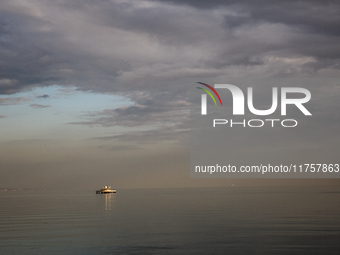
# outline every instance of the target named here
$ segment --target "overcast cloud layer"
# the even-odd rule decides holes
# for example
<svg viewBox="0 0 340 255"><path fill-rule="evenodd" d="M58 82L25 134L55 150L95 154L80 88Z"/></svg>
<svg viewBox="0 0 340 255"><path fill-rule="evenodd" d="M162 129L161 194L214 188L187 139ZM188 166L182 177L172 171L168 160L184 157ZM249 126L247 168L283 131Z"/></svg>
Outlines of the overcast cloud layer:
<svg viewBox="0 0 340 255"><path fill-rule="evenodd" d="M22 98L7 98L5 96L38 86L60 85L76 87L80 90L124 95L132 100L132 105L86 113L86 120L72 122L68 125L99 125L107 127L119 126L128 127L149 127L132 133L121 133L106 137L109 140L136 142L115 148L129 149L143 142L175 141L185 145L189 105L188 90L196 82L236 84L242 88L253 86L259 98L266 97L267 86L287 86L279 82L280 78L290 78L296 81L310 79L309 83L302 86L313 90L314 101L309 107L330 117L326 120L339 124L340 32L340 3L336 1L268 1L264 0L248 1L220 0L210 1L198 0L178 1L174 0L162 1L119 0L115 1L64 0L48 1L38 0L24 1L3 0L0 4L0 92L3 96L0 105L17 104L28 99ZM51 107L47 101L44 105L31 103L33 109ZM264 100L257 100L257 107L265 106L268 102ZM319 84L327 78L327 86ZM93 137L95 141L105 137ZM331 134L338 135L335 128Z"/></svg>

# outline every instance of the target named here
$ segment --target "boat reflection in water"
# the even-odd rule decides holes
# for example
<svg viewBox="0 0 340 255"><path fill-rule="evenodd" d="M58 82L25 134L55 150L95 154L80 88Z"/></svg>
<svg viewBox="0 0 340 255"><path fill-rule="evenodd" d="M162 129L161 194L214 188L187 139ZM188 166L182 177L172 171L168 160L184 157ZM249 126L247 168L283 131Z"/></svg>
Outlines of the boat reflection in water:
<svg viewBox="0 0 340 255"><path fill-rule="evenodd" d="M102 198L101 200L102 204L104 207L104 212L106 216L110 216L115 210L114 210L116 198L116 195L111 193L107 193L106 195L100 197Z"/></svg>
<svg viewBox="0 0 340 255"><path fill-rule="evenodd" d="M105 186L100 190L98 190L97 189L96 194L105 194L116 193L116 190L112 189L111 190L111 186Z"/></svg>

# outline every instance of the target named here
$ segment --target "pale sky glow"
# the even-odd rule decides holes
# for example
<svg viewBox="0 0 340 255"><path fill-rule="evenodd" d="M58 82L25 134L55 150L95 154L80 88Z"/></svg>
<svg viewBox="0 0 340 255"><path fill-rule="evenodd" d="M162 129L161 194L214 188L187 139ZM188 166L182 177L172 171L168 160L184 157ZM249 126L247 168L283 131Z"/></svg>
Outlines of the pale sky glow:
<svg viewBox="0 0 340 255"><path fill-rule="evenodd" d="M103 94L80 91L73 87L65 88L56 85L42 88L34 88L34 89L0 97L1 98L24 98L28 101L19 102L14 105L2 105L0 108L0 114L6 117L1 119L1 124L3 129L1 139L2 141L38 139L49 139L60 140L75 139L73 140L90 138L94 136L108 135L108 130L98 125L94 125L90 127L82 125L74 125L68 123L86 120L90 118L86 116L89 112L93 112L125 106L132 104L130 100L121 96L109 94ZM121 128L110 128L117 132L122 131ZM31 107L36 105L39 107Z"/></svg>

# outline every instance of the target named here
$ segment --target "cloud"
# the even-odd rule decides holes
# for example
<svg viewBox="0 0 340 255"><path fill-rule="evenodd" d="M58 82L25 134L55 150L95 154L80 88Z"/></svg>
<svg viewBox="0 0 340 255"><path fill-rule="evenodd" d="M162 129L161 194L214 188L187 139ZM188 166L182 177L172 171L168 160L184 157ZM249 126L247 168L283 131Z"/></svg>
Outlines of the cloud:
<svg viewBox="0 0 340 255"><path fill-rule="evenodd" d="M147 125L171 125L179 121L187 118L188 112L181 109L174 110L174 108L164 109L149 105L137 105L122 107L114 109L107 109L103 111L93 113L89 113L87 116L91 117L94 119L87 122L75 122L69 124L86 124L90 125L113 126L122 126L131 127ZM184 109L188 108L186 104Z"/></svg>
<svg viewBox="0 0 340 255"><path fill-rule="evenodd" d="M46 105L34 104L29 105L33 108L39 109L40 108L47 108L52 106L50 105Z"/></svg>
<svg viewBox="0 0 340 255"><path fill-rule="evenodd" d="M15 98L0 98L0 105L18 105L23 103L32 101L31 99L23 97L19 97Z"/></svg>
<svg viewBox="0 0 340 255"><path fill-rule="evenodd" d="M339 39L336 35L338 21L339 5L335 3L327 4L310 1L290 1L286 3L275 1L212 1L208 3L201 1L142 1L118 1L113 3L105 2L85 5L81 0L69 5L65 0L52 3L32 1L29 13L19 15L27 6L22 3L6 1L6 14L3 19L4 48L13 53L2 56L6 61L6 74L13 74L8 79L17 80L18 84L9 88L2 88L2 93L11 93L28 86L55 84L74 84L81 89L103 92L122 92L160 90L172 91L179 88L181 82L200 77L222 77L230 66L238 66L271 65L263 60L269 56L284 57L302 56L311 57L315 63L322 62L322 65L306 66L299 71L303 72L308 68L336 68L339 51ZM20 55L21 61L17 61L16 56L28 48L31 53ZM63 12L63 19L57 14Z"/></svg>
<svg viewBox="0 0 340 255"><path fill-rule="evenodd" d="M0 88L9 88L17 84L18 82L17 80L9 79L3 78L5 79L1 79L0 82Z"/></svg>
<svg viewBox="0 0 340 255"><path fill-rule="evenodd" d="M6 74L13 74L8 79L16 80L17 84L9 88L1 88L3 93L12 93L28 86L72 83L81 89L102 92L109 92L156 91L165 90L169 92L180 89L181 84L200 77L223 77L230 66L238 66L271 65L265 59L272 56L279 57L310 57L313 64L306 65L299 72L321 68L337 68L339 49L339 38L336 36L339 4L325 4L312 1L290 1L286 3L275 1L212 1L208 3L201 1L142 1L130 1L104 2L86 5L80 1L70 4L65 1L52 3L33 1L29 10L23 16L21 10L28 8L24 3L5 1L6 13L2 18L4 39L5 59ZM15 57L29 48L31 53L20 55L21 62ZM57 13L63 13L63 19Z"/></svg>
<svg viewBox="0 0 340 255"><path fill-rule="evenodd" d="M177 126L169 126L161 128L141 131L127 131L119 133L115 133L110 136L103 136L91 138L101 143L98 148L109 150L125 150L142 149L149 148L156 145L166 146L164 145L179 147L189 147L189 129Z"/></svg>
<svg viewBox="0 0 340 255"><path fill-rule="evenodd" d="M5 118L5 116L4 115L0 115L0 118Z"/></svg>
<svg viewBox="0 0 340 255"><path fill-rule="evenodd" d="M49 95L45 94L37 96L37 98L46 98L51 97Z"/></svg>
<svg viewBox="0 0 340 255"><path fill-rule="evenodd" d="M264 0L248 1L242 0L188 1L127 1L123 0L111 2L102 1L94 3L81 1L31 1L29 6L22 2L6 0L1 4L0 33L2 49L0 53L0 94L11 94L37 86L47 86L56 84L76 87L80 90L91 91L97 93L116 93L130 98L135 105L88 113L85 117L90 120L71 122L74 124L135 127L142 126L153 126L161 129L173 123L180 125L187 121L189 105L188 88L198 81L212 83L228 82L243 86L256 86L260 94L273 82L278 78L287 77L293 78L306 77L340 77L340 37L339 30L340 4L334 1L274 1ZM260 100L258 107L265 106ZM265 80L265 86L260 85ZM329 96L334 96L326 91Z"/></svg>
<svg viewBox="0 0 340 255"><path fill-rule="evenodd" d="M113 162L112 154L145 153L140 161L129 160L116 156L125 167L127 161L139 166L149 164L156 168L187 169L188 154L183 155L177 148L188 144L189 112L189 88L196 86L195 82L236 84L245 92L247 87L254 87L254 103L257 109L266 109L270 102L270 87L295 86L311 89L312 100L307 104L315 119L321 121L314 129L290 139L298 141L300 148L313 146L318 142L338 142L339 112L340 44L339 24L340 20L340 3L336 1L220 0L128 0L106 1L60 0L54 1L42 0L20 1L2 0L0 6L0 95L12 95L38 87L57 85L66 87L59 95L73 94L73 88L94 93L117 94L130 98L132 105L87 112L74 118L73 125L97 126L106 127L99 137L90 140L93 148L102 148L96 159L101 163L103 154L108 153L108 166ZM149 156L157 151L163 152L168 144L175 145L170 153L166 153L161 163L156 166ZM92 172L94 162L92 152L83 157L89 161L79 160L80 168L65 166L66 170L87 168ZM33 100L17 96L16 98L0 98L0 105L19 104ZM249 141L236 132L229 139L245 149ZM264 147L274 141L263 135L254 134L253 139ZM56 158L60 164L70 159L63 147ZM274 140L288 147L288 141L284 134L278 132ZM334 155L337 149L333 143L321 153ZM39 108L49 106L32 103L32 107ZM305 141L308 136L318 137L311 142ZM231 98L227 98L226 111L230 106ZM36 101L49 97L40 94ZM157 148L152 151L143 149L152 147ZM183 163L175 167L179 158ZM27 150L22 156L27 158ZM78 148L77 153L85 148Z"/></svg>
<svg viewBox="0 0 340 255"><path fill-rule="evenodd" d="M125 145L102 145L98 146L98 148L111 151L129 151L139 149L137 146Z"/></svg>
<svg viewBox="0 0 340 255"><path fill-rule="evenodd" d="M47 142L53 142L52 140L46 139L22 139L18 140L10 140L5 142L4 144L9 145L20 145L18 146L26 145L30 145L34 144L37 145L41 145Z"/></svg>

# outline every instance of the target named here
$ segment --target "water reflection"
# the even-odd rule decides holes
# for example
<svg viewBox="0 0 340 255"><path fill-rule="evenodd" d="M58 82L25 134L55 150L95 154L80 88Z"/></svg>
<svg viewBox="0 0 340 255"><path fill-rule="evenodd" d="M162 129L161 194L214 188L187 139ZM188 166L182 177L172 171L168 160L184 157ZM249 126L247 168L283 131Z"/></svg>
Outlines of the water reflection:
<svg viewBox="0 0 340 255"><path fill-rule="evenodd" d="M105 215L111 215L113 211L114 206L116 201L116 194L101 194L103 202L105 213Z"/></svg>
<svg viewBox="0 0 340 255"><path fill-rule="evenodd" d="M299 188L275 187L233 187L234 188L120 190L118 194L95 194L91 191L87 193L53 192L32 192L19 195L0 195L0 254L25 254L29 255L46 254L102 255L107 254L185 254L191 255L208 254L259 254L263 255L280 254L300 255L305 254L339 254L340 244L339 240L340 232L340 187L328 188L303 187Z"/></svg>

